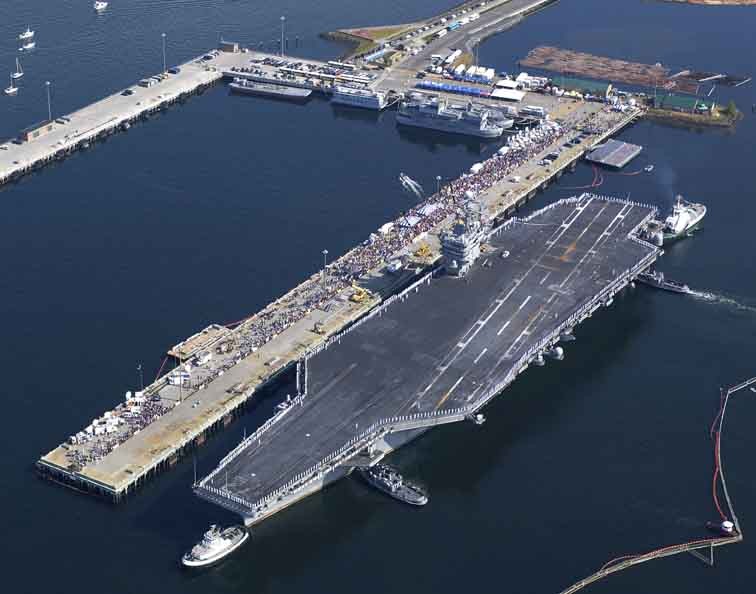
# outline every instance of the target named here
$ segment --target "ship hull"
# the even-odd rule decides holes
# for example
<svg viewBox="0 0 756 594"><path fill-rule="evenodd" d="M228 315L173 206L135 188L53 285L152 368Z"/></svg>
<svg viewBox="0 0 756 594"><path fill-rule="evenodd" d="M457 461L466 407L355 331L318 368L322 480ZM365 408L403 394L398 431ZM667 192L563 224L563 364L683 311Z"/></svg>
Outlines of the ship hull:
<svg viewBox="0 0 756 594"><path fill-rule="evenodd" d="M662 232L664 241L674 241L686 237L701 226L702 221L706 213L706 207L697 212L696 216L686 228L678 233L667 231Z"/></svg>
<svg viewBox="0 0 756 594"><path fill-rule="evenodd" d="M374 104L368 104L355 102L347 98L343 98L338 95L334 94L331 99L332 104L363 109L373 111L380 111L386 106L377 102Z"/></svg>
<svg viewBox="0 0 756 594"><path fill-rule="evenodd" d="M419 119L407 116L399 113L396 118L398 124L407 126L423 128L453 134L472 136L490 140L494 140L500 137L503 132L503 128L476 129L471 127L467 128L461 128L457 125L449 124L439 120Z"/></svg>
<svg viewBox="0 0 756 594"><path fill-rule="evenodd" d="M269 89L260 87L253 87L242 85L238 85L233 83L229 85L231 91L237 94L259 96L276 99L291 101L304 101L309 98L312 92L308 89L292 88L284 88L280 90Z"/></svg>
<svg viewBox="0 0 756 594"><path fill-rule="evenodd" d="M241 538L235 543L227 549L215 555L202 560L191 559L185 556L181 561L183 566L189 568L202 568L212 566L219 563L243 545L248 540L249 536L249 532L244 532Z"/></svg>

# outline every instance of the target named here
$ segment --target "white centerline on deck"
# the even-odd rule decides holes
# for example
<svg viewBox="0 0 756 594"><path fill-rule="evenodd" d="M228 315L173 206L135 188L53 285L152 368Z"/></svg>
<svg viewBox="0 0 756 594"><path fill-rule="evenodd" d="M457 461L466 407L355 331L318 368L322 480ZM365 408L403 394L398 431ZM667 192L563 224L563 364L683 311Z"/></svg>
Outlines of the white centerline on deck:
<svg viewBox="0 0 756 594"><path fill-rule="evenodd" d="M504 323L504 324L497 333L497 336L500 336L506 328L510 325L511 321L511 319Z"/></svg>
<svg viewBox="0 0 756 594"><path fill-rule="evenodd" d="M476 358L473 363L476 365L486 352L487 352L488 348L484 348L481 352Z"/></svg>

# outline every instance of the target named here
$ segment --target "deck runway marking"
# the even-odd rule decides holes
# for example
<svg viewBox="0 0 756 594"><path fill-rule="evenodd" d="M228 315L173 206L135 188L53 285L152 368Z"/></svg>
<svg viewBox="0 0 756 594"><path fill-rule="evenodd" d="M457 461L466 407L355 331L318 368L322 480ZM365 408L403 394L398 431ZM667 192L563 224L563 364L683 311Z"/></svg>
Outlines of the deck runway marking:
<svg viewBox="0 0 756 594"><path fill-rule="evenodd" d="M510 325L511 321L511 319L504 323L504 324L497 333L497 336L500 336L506 328Z"/></svg>
<svg viewBox="0 0 756 594"><path fill-rule="evenodd" d="M443 396L439 401L434 410L438 410L446 401L451 395L465 377L465 374L462 374L447 392Z"/></svg>
<svg viewBox="0 0 756 594"><path fill-rule="evenodd" d="M594 255L599 244L606 241L603 232L596 240L583 257L579 260L568 274L560 285L562 288L580 268L583 264L590 256ZM619 212L606 227L607 230L618 221L619 215L622 215L625 208L629 208L625 214L626 216L635 206L631 204L624 204Z"/></svg>
<svg viewBox="0 0 756 594"><path fill-rule="evenodd" d="M544 283L550 275L551 273L549 270L544 276L539 283L539 285L543 285Z"/></svg>
<svg viewBox="0 0 756 594"><path fill-rule="evenodd" d="M521 311L530 300L532 296L528 295L518 308L517 311Z"/></svg>
<svg viewBox="0 0 756 594"><path fill-rule="evenodd" d="M486 346L476 358L473 362L476 365L486 352L487 352L488 348Z"/></svg>

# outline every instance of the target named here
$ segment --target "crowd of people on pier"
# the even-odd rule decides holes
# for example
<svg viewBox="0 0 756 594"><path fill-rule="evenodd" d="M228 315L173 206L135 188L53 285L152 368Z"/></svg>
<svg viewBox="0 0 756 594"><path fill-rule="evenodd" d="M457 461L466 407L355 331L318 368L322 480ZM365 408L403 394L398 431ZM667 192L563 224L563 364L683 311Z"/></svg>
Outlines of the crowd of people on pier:
<svg viewBox="0 0 756 594"><path fill-rule="evenodd" d="M422 234L430 231L446 220L459 215L466 204L510 176L520 167L552 146L569 131L576 128L592 134L599 134L609 129L617 121L610 112L603 111L577 124L561 125L551 121L542 121L538 126L510 139L509 146L485 160L475 172L466 174L442 187L439 191L415 205L390 225L385 226L363 243L327 266L326 270L315 275L255 315L239 323L234 338L234 347L229 353L223 352L181 381L187 396L206 385L316 309L327 309L335 296L354 284L363 275L387 263ZM85 436L80 444L68 447L67 456L73 465L83 467L99 460L132 435L170 410L178 401L170 403L157 394L143 404L138 414L125 417L127 427L112 433Z"/></svg>
<svg viewBox="0 0 756 594"><path fill-rule="evenodd" d="M77 469L81 469L102 459L119 445L129 439L133 434L149 425L172 408L162 401L159 396L155 395L136 406L131 406L121 403L111 414L112 424L103 419L99 427L113 427L102 434L95 433L96 421L88 429L73 436L66 448L66 456L70 464Z"/></svg>

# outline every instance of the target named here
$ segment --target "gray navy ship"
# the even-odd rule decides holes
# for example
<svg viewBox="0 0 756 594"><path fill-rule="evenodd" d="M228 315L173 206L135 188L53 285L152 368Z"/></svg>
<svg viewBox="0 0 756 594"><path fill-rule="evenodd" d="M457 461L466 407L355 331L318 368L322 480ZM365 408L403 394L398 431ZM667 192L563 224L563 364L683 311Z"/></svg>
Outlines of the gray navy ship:
<svg viewBox="0 0 756 594"><path fill-rule="evenodd" d="M419 487L404 480L400 473L390 466L385 464L377 464L371 467L359 469L359 473L367 483L390 496L400 501L413 505L420 506L425 505L428 501L428 497Z"/></svg>
<svg viewBox="0 0 756 594"><path fill-rule="evenodd" d="M256 95L289 100L300 101L307 99L312 93L311 89L306 89L250 80L239 78L235 78L229 86L233 92L244 94Z"/></svg>
<svg viewBox="0 0 756 594"><path fill-rule="evenodd" d="M450 133L463 134L488 139L495 139L500 137L505 130L513 127L514 121L508 118L500 111L483 105L470 102L464 105L454 104L436 96L430 96L419 93L410 93L407 98L400 103L397 115L397 123L404 125L426 128Z"/></svg>

